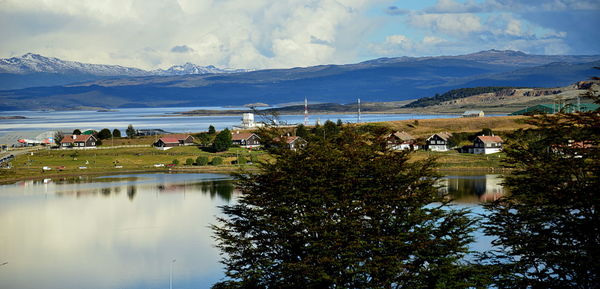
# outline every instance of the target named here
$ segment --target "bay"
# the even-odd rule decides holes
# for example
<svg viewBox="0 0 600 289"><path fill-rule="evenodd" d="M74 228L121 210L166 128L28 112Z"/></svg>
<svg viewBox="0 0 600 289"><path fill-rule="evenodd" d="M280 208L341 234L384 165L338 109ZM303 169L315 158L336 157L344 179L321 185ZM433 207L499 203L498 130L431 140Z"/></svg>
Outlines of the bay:
<svg viewBox="0 0 600 289"><path fill-rule="evenodd" d="M240 196L229 175L211 174L136 174L108 176L98 178L84 177L50 180L26 181L0 186L0 265L0 282L2 288L83 288L96 289L129 288L168 288L171 269L173 273L173 288L208 288L224 275L209 227L220 213L219 206L233 203ZM464 174L444 177L440 183L455 199L456 206L469 208L475 213L482 213L481 202L495 199L504 193L500 175ZM489 248L489 240L479 232L475 233L476 241L471 248L481 251Z"/></svg>
<svg viewBox="0 0 600 289"><path fill-rule="evenodd" d="M206 109L210 110L239 109L243 108L205 107L183 107L171 108L134 108L103 112L93 111L0 111L0 116L23 116L27 119L6 119L0 120L0 136L17 132L32 131L46 131L53 130L66 131L92 129L99 130L103 128L118 129L124 132L128 125L132 124L136 129L161 129L171 132L193 132L206 131L211 124L217 129L231 128L235 125L240 125L242 115L226 116L172 116L173 113L193 110ZM361 122L376 122L411 119L450 118L458 117L461 115L394 114L361 114ZM309 124L315 124L319 119L322 123L328 120L336 121L340 119L345 123L357 123L357 114L309 114ZM304 122L304 115L281 115L281 120L289 124L299 124ZM255 121L263 121L259 116Z"/></svg>

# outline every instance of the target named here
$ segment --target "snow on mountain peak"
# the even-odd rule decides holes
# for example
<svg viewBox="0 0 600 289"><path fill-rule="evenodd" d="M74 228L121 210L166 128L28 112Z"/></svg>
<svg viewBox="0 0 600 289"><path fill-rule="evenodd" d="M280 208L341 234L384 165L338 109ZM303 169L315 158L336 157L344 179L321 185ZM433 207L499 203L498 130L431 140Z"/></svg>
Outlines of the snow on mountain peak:
<svg viewBox="0 0 600 289"><path fill-rule="evenodd" d="M0 59L0 73L20 74L41 73L74 74L86 74L100 76L142 76L161 75L165 76L174 75L199 74L243 72L247 70L221 69L212 65L206 66L199 66L189 62L182 65L176 65L166 70L160 69L150 71L134 68L112 65L89 64L85 63L70 61L65 61L57 58L47 57L33 53L27 53L19 57Z"/></svg>

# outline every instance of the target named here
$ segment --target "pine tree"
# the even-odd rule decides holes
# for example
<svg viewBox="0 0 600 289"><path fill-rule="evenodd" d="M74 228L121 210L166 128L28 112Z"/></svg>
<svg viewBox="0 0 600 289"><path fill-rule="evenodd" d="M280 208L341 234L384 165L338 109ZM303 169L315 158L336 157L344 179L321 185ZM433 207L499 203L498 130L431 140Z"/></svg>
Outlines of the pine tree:
<svg viewBox="0 0 600 289"><path fill-rule="evenodd" d="M212 125L210 125L208 129L208 134L214 135L216 132L215 127Z"/></svg>
<svg viewBox="0 0 600 289"><path fill-rule="evenodd" d="M499 270L494 279L498 288L598 288L600 281L600 215L600 193L600 110L587 113L549 115L534 117L528 122L536 127L511 134L506 150L508 166L514 170L506 179L505 187L512 193L485 206L491 215L485 225L485 233L495 238L494 244L498 250L491 252L484 256L484 260Z"/></svg>
<svg viewBox="0 0 600 289"><path fill-rule="evenodd" d="M219 152L226 151L232 144L232 136L230 131L226 128L217 134L213 142L213 149L215 152Z"/></svg>
<svg viewBox="0 0 600 289"><path fill-rule="evenodd" d="M126 130L126 134L128 138L132 138L135 137L136 133L136 131L133 126L132 124L129 124Z"/></svg>
<svg viewBox="0 0 600 289"><path fill-rule="evenodd" d="M384 136L359 133L355 128L345 128L337 137L324 141L309 142L305 148L297 151L278 150L274 161L260 164L260 173L237 175L239 187L243 193L237 204L222 207L225 217L219 219L219 224L213 226L218 246L223 254L227 280L215 284L213 288L467 288L467 267L460 262L471 240L472 222L463 211L448 206L446 197L437 190L432 160L408 161L409 152L388 151Z"/></svg>

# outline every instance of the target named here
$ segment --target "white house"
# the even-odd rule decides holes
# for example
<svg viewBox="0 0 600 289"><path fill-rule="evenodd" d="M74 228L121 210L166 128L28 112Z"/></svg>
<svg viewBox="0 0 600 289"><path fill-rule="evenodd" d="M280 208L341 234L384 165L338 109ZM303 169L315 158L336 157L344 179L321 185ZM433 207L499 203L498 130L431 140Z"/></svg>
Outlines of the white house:
<svg viewBox="0 0 600 289"><path fill-rule="evenodd" d="M479 136L474 140L473 145L473 154L489 154L501 152L502 148L503 140L499 136L495 136Z"/></svg>
<svg viewBox="0 0 600 289"><path fill-rule="evenodd" d="M431 136L427 139L426 140L426 149L432 151L446 151L450 150L449 141L449 140L452 135L451 133L445 132L440 132L442 133L437 133Z"/></svg>

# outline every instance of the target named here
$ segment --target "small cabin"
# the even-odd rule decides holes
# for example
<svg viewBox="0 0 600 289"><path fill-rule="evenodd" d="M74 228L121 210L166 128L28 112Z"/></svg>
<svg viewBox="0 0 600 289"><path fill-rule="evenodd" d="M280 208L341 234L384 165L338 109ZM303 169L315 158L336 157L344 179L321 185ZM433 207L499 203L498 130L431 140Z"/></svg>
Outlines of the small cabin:
<svg viewBox="0 0 600 289"><path fill-rule="evenodd" d="M433 134L433 135L426 139L426 149L432 151L447 151L451 149L449 144L449 140L452 135L451 133L446 132L442 132L440 133Z"/></svg>
<svg viewBox="0 0 600 289"><path fill-rule="evenodd" d="M418 145L416 143L416 138L406 132L402 131L403 132L395 132L387 136L386 140L388 148L395 150L414 150L418 149Z"/></svg>
<svg viewBox="0 0 600 289"><path fill-rule="evenodd" d="M296 136L285 136L283 140L285 143L286 148L294 151L307 145L307 141L300 137ZM279 137L274 139L275 142L280 142L281 140Z"/></svg>
<svg viewBox="0 0 600 289"><path fill-rule="evenodd" d="M260 138L257 134L247 132L241 133L239 131L237 132L232 133L232 143L235 145L239 145L240 147L247 148L256 148L261 146L260 142Z"/></svg>
<svg viewBox="0 0 600 289"><path fill-rule="evenodd" d="M96 148L97 138L92 135L68 135L63 138L60 142L61 149L62 148L72 148L81 149Z"/></svg>
<svg viewBox="0 0 600 289"><path fill-rule="evenodd" d="M472 150L474 154L489 154L501 152L503 141L501 137L492 135L493 136L478 136L473 142Z"/></svg>
<svg viewBox="0 0 600 289"><path fill-rule="evenodd" d="M173 134L175 135L170 135L159 138L153 145L155 147L159 149L166 150L172 148L172 147L183 146L193 145L194 143L194 139L191 135L181 134Z"/></svg>
<svg viewBox="0 0 600 289"><path fill-rule="evenodd" d="M462 115L462 117L484 117L484 112L480 110L466 110Z"/></svg>

